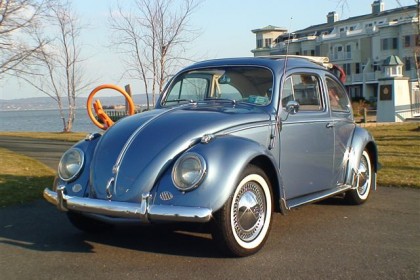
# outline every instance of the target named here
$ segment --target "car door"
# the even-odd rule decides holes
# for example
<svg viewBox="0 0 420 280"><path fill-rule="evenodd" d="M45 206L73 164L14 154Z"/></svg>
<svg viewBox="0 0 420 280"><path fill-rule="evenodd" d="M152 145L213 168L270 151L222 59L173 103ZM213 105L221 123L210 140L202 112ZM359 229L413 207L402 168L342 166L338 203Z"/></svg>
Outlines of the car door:
<svg viewBox="0 0 420 280"><path fill-rule="evenodd" d="M333 184L338 186L344 183L348 162L352 136L355 126L353 121L351 107L349 98L345 89L336 79L328 75L325 78L327 88L329 105L331 120L333 126L334 136L334 151Z"/></svg>
<svg viewBox="0 0 420 280"><path fill-rule="evenodd" d="M311 73L300 72L291 75L284 81L281 95L283 111L281 114L282 124L282 128L279 139L280 143L280 170L283 181L285 196L287 200L318 192L326 189L331 188L334 148L334 132L331 125L330 113L326 108L326 102L322 96L321 86L322 84L319 76ZM299 111L295 114L286 114L285 109L287 102L292 100L298 102L300 106Z"/></svg>

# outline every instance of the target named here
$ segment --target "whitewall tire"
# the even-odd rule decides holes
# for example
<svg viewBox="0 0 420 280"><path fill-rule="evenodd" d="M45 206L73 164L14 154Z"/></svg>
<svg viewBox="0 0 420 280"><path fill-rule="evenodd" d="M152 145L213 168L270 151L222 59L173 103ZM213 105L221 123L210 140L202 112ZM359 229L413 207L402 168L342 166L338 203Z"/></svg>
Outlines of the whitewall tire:
<svg viewBox="0 0 420 280"><path fill-rule="evenodd" d="M264 172L259 168L250 164L244 171L233 193L223 207L215 215L215 226L213 231L213 235L215 239L226 253L232 256L247 256L255 253L262 248L268 236L271 225L273 198L270 183Z"/></svg>

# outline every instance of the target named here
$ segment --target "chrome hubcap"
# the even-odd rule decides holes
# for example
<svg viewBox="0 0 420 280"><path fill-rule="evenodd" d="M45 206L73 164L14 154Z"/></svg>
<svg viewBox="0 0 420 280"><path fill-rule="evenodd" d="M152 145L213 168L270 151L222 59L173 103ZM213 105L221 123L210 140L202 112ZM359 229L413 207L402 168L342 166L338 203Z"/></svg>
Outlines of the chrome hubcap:
<svg viewBox="0 0 420 280"><path fill-rule="evenodd" d="M259 234L264 225L265 216L267 207L262 188L256 182L247 182L242 188L234 199L233 212L233 220L234 228L238 237L242 240L248 242L254 240Z"/></svg>
<svg viewBox="0 0 420 280"><path fill-rule="evenodd" d="M368 165L367 161L365 157L362 157L360 163L358 172L357 185L357 190L359 194L360 195L364 195L365 193L368 189L368 185L370 181L370 177Z"/></svg>

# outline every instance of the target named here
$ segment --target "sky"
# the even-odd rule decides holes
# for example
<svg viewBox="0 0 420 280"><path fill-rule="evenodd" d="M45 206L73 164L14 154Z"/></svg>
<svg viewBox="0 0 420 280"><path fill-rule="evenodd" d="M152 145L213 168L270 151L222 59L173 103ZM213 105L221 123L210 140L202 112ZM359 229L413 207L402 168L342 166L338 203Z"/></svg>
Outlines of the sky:
<svg viewBox="0 0 420 280"><path fill-rule="evenodd" d="M302 29L312 25L325 23L327 14L332 11L337 11L340 20L355 16L371 13L371 5L375 0L233 0L204 0L190 19L190 26L200 30L200 36L188 46L188 55L198 60L216 58L252 56L251 50L256 46L255 34L250 31L270 25L286 28L292 31ZM134 94L143 93L141 82L122 77L124 66L121 62L121 58L110 46L111 35L108 26L109 11L116 7L117 0L73 0L73 6L81 21L86 26L81 39L83 44L82 55L86 60L86 75L92 80L96 81L94 87L101 84L110 83L122 86L130 84ZM2 78L0 82L0 99L15 99L31 97L42 97L46 96L28 85L13 78ZM386 10L416 4L415 0L384 0ZM87 90L82 96L87 96L91 90Z"/></svg>

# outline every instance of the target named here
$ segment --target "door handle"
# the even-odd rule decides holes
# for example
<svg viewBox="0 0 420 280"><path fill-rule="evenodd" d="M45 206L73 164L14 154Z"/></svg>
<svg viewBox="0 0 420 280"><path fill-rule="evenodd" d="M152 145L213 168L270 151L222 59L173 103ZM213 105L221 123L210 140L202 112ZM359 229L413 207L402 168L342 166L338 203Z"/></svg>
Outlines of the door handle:
<svg viewBox="0 0 420 280"><path fill-rule="evenodd" d="M328 123L326 126L326 128L331 128L335 126L335 124L331 122L332 123Z"/></svg>

